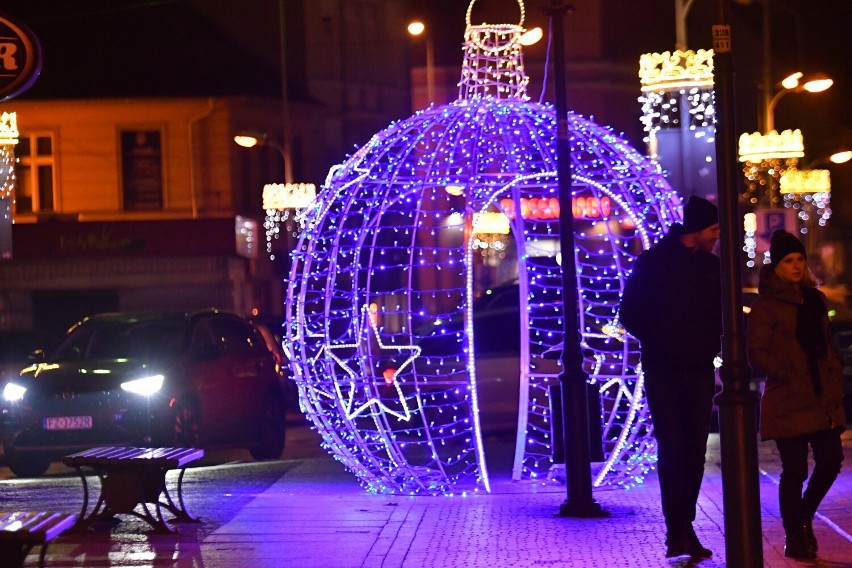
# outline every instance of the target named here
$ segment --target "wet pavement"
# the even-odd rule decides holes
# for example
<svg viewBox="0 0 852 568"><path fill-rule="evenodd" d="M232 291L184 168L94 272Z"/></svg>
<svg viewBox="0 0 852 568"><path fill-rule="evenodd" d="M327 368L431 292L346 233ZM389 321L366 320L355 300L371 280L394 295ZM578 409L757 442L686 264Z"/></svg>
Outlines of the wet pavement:
<svg viewBox="0 0 852 568"><path fill-rule="evenodd" d="M567 493L564 486L511 482L508 469L497 464L492 494L467 497L410 497L367 494L341 465L319 449L318 437L306 427L292 427L282 461L254 462L243 451L209 452L201 464L188 470L184 482L187 507L201 522L175 525L179 532L171 535L150 534L144 521L123 515L120 522L86 533L64 533L49 546L46 562L48 567L235 567L365 568L384 567L511 567L726 566L718 435L712 438L695 531L715 556L696 564L686 559L665 559L658 486L655 474L637 488L595 490L594 497L610 515L599 519L560 518L556 514ZM852 567L852 429L844 435L845 462L840 478L822 505L814 527L821 546L818 562L800 563L783 557L784 540L777 505L778 456L772 443L759 444L764 566L799 566ZM82 501L81 483L73 471L55 462L45 479L14 479L6 467L0 467L0 510L29 509L78 512ZM24 566L37 566L38 554L31 552Z"/></svg>

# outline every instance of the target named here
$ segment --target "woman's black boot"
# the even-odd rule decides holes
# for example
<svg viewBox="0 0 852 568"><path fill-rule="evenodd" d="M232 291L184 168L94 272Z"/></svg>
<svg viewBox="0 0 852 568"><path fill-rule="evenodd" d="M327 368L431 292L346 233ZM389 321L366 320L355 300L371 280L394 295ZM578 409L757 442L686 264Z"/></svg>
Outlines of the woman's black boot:
<svg viewBox="0 0 852 568"><path fill-rule="evenodd" d="M818 544L813 529L813 519L809 518L804 524L804 531L806 539L809 545L812 549L814 553L818 552Z"/></svg>
<svg viewBox="0 0 852 568"><path fill-rule="evenodd" d="M811 560L816 558L816 550L809 539L806 526L804 523L789 528L785 527L786 538L785 553L786 557L803 560Z"/></svg>

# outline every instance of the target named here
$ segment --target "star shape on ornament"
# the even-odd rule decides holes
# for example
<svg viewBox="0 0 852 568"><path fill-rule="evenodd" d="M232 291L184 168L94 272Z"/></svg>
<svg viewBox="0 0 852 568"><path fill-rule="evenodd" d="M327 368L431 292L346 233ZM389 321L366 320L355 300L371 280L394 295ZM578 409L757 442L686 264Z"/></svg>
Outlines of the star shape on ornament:
<svg viewBox="0 0 852 568"><path fill-rule="evenodd" d="M342 369L348 377L348 385L341 385L341 380L334 380L334 386L338 399L342 403L348 419L352 419L360 415L373 406L404 421L410 420L412 412L397 380L399 374L419 356L421 348L415 345L385 345L382 341L374 316L366 304L360 311L354 342L344 343L325 344L322 349L333 362ZM370 339L367 330L372 330L375 343L381 351L394 351L401 354L408 354L402 363L388 376L375 376L370 368L365 365L364 346ZM364 400L356 400L359 383L369 389L369 385L377 382L390 386L395 390L399 404L397 408L393 408L374 395ZM345 360L337 355L335 351L354 349L357 353L352 357ZM356 369L351 364L354 360L357 365Z"/></svg>

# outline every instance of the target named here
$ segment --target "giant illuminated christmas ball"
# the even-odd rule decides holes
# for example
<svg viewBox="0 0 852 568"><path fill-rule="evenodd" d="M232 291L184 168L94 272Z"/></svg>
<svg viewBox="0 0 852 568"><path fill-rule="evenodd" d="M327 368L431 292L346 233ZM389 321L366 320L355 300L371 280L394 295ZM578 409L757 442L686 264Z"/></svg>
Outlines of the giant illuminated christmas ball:
<svg viewBox="0 0 852 568"><path fill-rule="evenodd" d="M288 288L287 339L293 377L299 385L301 407L323 438L325 447L372 491L450 495L490 489L480 417L480 402L496 395L493 384L476 378L482 361L477 354L479 333L473 307L491 283L516 279L521 303L513 327L520 330L519 360L514 361L519 412L513 478L546 480L553 464L553 436L549 387L557 383L558 367L542 356L562 340L561 262L576 262L584 367L602 402L592 416L602 432L603 461L596 464L594 483L630 485L641 479L655 461L655 448L647 415L636 341L623 334L617 321L620 292L638 254L656 242L681 215L681 202L656 167L610 130L576 115L569 114L576 247L567 258L560 254L556 168L554 107L528 101L519 40L523 25L471 25L469 8L459 100L428 109L387 127L330 172L315 202L306 211Z"/></svg>

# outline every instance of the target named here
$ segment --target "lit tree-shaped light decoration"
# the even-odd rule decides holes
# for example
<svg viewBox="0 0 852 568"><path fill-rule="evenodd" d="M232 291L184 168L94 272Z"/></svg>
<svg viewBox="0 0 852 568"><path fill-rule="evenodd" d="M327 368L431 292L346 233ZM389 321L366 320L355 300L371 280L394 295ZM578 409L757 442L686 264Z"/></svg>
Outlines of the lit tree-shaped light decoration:
<svg viewBox="0 0 852 568"><path fill-rule="evenodd" d="M519 25L471 25L469 5L459 100L422 111L381 131L345 162L332 168L315 202L304 213L305 227L295 252L288 290L287 342L293 376L299 386L301 407L323 437L325 447L372 491L435 494L490 490L480 426L473 304L484 256L477 251L498 241L507 247L507 262L514 262L520 291L520 401L513 478L545 479L553 464L548 387L557 381L555 372L545 366L542 354L562 341L561 259L554 245L559 239L554 110L551 105L529 102L519 40L523 31L523 3L519 0L522 16ZM621 290L638 254L658 240L681 215L681 202L654 165L609 130L571 113L570 118L576 250L585 367L602 396L601 415L605 460L594 483L632 485L655 463L655 448L645 408L637 342L618 332L617 311ZM501 234L505 229L486 229L496 216L510 229L505 239L482 239L482 233Z"/></svg>

